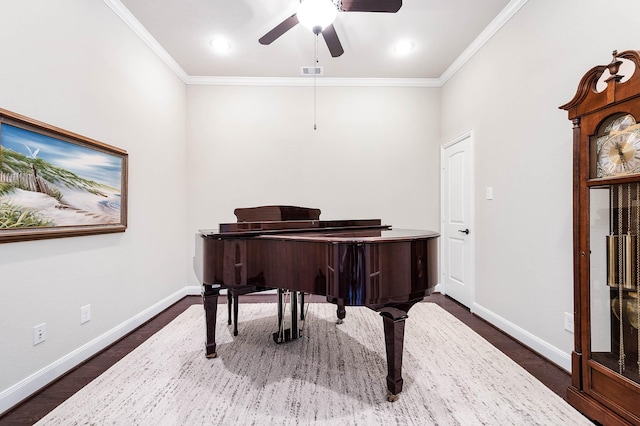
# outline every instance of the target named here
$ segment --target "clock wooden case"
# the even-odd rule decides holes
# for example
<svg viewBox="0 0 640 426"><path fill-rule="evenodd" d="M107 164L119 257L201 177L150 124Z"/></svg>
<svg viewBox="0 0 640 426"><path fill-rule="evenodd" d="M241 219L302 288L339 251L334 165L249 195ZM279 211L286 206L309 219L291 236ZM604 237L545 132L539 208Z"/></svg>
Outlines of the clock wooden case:
<svg viewBox="0 0 640 426"><path fill-rule="evenodd" d="M567 392L568 401L587 416L603 424L640 424L640 361L638 356L640 311L640 156L640 51L630 50L619 53L615 50L610 64L595 66L584 75L572 100L560 108L568 111L569 118L573 123L573 203L574 259L574 296L575 346L572 355L572 383ZM628 61L631 77L619 75L623 61ZM606 87L599 91L598 84L605 77Z"/></svg>

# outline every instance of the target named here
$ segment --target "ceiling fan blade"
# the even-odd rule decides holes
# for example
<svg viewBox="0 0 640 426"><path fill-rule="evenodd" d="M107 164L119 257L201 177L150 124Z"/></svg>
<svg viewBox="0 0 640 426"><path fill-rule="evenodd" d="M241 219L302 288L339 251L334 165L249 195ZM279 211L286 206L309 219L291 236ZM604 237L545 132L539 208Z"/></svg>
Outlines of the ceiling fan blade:
<svg viewBox="0 0 640 426"><path fill-rule="evenodd" d="M287 18L259 39L259 43L264 45L268 45L270 44L289 30L299 23L298 19L295 13Z"/></svg>
<svg viewBox="0 0 640 426"><path fill-rule="evenodd" d="M322 34L332 57L337 57L341 56L344 52L343 48L333 25L332 23L322 31Z"/></svg>
<svg viewBox="0 0 640 426"><path fill-rule="evenodd" d="M378 12L395 13L402 7L402 0L342 0L342 10L346 12Z"/></svg>

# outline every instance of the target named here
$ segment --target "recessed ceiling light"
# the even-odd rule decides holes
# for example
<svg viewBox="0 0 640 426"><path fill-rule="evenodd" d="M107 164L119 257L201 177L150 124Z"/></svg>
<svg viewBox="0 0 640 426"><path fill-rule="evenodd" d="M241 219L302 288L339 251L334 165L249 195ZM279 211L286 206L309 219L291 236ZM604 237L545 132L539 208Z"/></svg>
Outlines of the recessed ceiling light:
<svg viewBox="0 0 640 426"><path fill-rule="evenodd" d="M226 38L222 37L214 37L210 42L210 43L216 53L224 53L228 52L231 48L231 44L230 43Z"/></svg>
<svg viewBox="0 0 640 426"><path fill-rule="evenodd" d="M394 47L394 51L399 55L405 55L412 51L414 46L412 41L406 40L402 40L397 43Z"/></svg>

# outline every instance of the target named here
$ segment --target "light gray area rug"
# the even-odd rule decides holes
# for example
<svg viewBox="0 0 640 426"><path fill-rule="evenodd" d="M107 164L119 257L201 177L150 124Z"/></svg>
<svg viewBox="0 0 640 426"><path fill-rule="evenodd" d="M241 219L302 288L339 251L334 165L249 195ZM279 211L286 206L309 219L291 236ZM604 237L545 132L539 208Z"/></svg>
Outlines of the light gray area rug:
<svg viewBox="0 0 640 426"><path fill-rule="evenodd" d="M454 317L435 304L419 302L410 311L406 325L403 372L404 388L397 402L386 401L386 363L382 317L367 308L348 308L344 324L335 325L335 305L319 303L310 305L302 339L284 344L274 344L271 334L276 328L276 304L241 304L240 310L239 336L234 337L226 319L226 305L218 306L217 359L207 359L204 355L204 313L201 305L192 306L172 322L41 420L38 425L112 424L117 425L357 425L590 425L589 421L531 375Z"/></svg>

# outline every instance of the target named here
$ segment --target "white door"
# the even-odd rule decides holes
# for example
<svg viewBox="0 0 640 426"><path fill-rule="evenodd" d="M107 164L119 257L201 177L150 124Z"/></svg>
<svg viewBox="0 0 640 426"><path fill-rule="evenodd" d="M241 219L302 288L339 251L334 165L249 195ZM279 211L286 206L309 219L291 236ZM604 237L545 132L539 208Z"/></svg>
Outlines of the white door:
<svg viewBox="0 0 640 426"><path fill-rule="evenodd" d="M442 147L441 160L441 180L442 184L441 199L442 206L441 253L441 281L444 293L471 309L474 299L474 225L473 136L471 131Z"/></svg>

